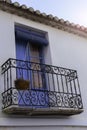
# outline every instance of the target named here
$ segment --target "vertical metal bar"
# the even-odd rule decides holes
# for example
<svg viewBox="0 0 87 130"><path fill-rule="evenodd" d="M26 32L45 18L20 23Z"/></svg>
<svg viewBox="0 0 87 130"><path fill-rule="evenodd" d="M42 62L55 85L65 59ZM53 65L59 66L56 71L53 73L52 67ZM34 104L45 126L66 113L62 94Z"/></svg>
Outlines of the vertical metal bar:
<svg viewBox="0 0 87 130"><path fill-rule="evenodd" d="M12 87L12 75L11 66L10 69L10 87Z"/></svg>
<svg viewBox="0 0 87 130"><path fill-rule="evenodd" d="M83 105L81 95L80 87L78 78L77 76L77 81L79 92L80 97L81 99L81 103L82 107L80 108L83 108Z"/></svg>
<svg viewBox="0 0 87 130"><path fill-rule="evenodd" d="M25 78L23 76L23 71L24 69L22 67L21 72L22 70L21 74L21 78Z"/></svg>
<svg viewBox="0 0 87 130"><path fill-rule="evenodd" d="M81 95L80 87L78 77L77 78L76 77L77 81L79 93Z"/></svg>
<svg viewBox="0 0 87 130"><path fill-rule="evenodd" d="M16 68L16 80L18 77L18 68Z"/></svg>
<svg viewBox="0 0 87 130"><path fill-rule="evenodd" d="M48 90L51 91L50 86L49 74L50 73L46 73L47 75L47 80L48 86Z"/></svg>
<svg viewBox="0 0 87 130"><path fill-rule="evenodd" d="M44 78L45 78L44 74L41 70L40 74L41 72L41 76L42 86L43 89L46 89L46 85L45 87L46 83L43 82L46 82Z"/></svg>
<svg viewBox="0 0 87 130"><path fill-rule="evenodd" d="M61 79L62 90L63 90L62 92L64 93L64 89L63 81L63 77L64 76L60 75Z"/></svg>
<svg viewBox="0 0 87 130"><path fill-rule="evenodd" d="M77 95L76 85L75 80L74 78L73 80L72 80L74 85L75 95Z"/></svg>
<svg viewBox="0 0 87 130"><path fill-rule="evenodd" d="M70 84L70 89L71 91L70 92L73 97L73 95L72 84L71 80L72 81L69 76L69 81L68 81Z"/></svg>
<svg viewBox="0 0 87 130"><path fill-rule="evenodd" d="M28 62L25 61L26 70L25 68L27 76L27 80L29 80L29 76L28 69Z"/></svg>
<svg viewBox="0 0 87 130"><path fill-rule="evenodd" d="M34 77L34 71L32 70L31 74L32 78L31 76L31 84L32 82L31 86L32 84L31 88L35 88L35 77L34 79L35 75Z"/></svg>
<svg viewBox="0 0 87 130"><path fill-rule="evenodd" d="M62 107L65 107L64 96L64 88L63 79L63 75L61 75L60 74L61 78L62 90L63 90L62 93L63 97L62 98Z"/></svg>
<svg viewBox="0 0 87 130"><path fill-rule="evenodd" d="M65 77L66 89L68 95L69 93L69 92L67 80L66 75Z"/></svg>
<svg viewBox="0 0 87 130"><path fill-rule="evenodd" d="M68 105L67 107L70 108L69 103L69 95L70 95L68 87L67 78L65 75L65 81L67 94L68 101L67 99Z"/></svg>
<svg viewBox="0 0 87 130"><path fill-rule="evenodd" d="M45 91L47 88L46 75L45 71L42 65L40 63L41 70L40 74L41 73L42 86L42 87Z"/></svg>
<svg viewBox="0 0 87 130"><path fill-rule="evenodd" d="M75 99L74 99L74 94L72 88L73 79L70 79L69 83L70 82L70 89L71 89L71 100L73 100L74 101ZM73 106L72 107L75 108L75 106L76 104L73 104ZM74 86L75 89L77 88ZM77 91L75 90L75 91ZM75 85L75 84L74 84ZM75 92L76 93L76 92Z"/></svg>
<svg viewBox="0 0 87 130"><path fill-rule="evenodd" d="M72 80L73 82L75 93L76 96L77 94L77 90L75 81L76 79L76 78L75 76Z"/></svg>
<svg viewBox="0 0 87 130"><path fill-rule="evenodd" d="M27 80L29 80L29 73L27 68L26 70L27 76Z"/></svg>
<svg viewBox="0 0 87 130"><path fill-rule="evenodd" d="M40 85L40 75L38 70L37 69L38 80L38 84L39 90L41 86Z"/></svg>
<svg viewBox="0 0 87 130"><path fill-rule="evenodd" d="M60 89L59 82L58 74L56 75L57 79L57 83L58 89L58 93L60 93Z"/></svg>
<svg viewBox="0 0 87 130"><path fill-rule="evenodd" d="M54 76L52 72L52 76L53 86L53 91L55 91L55 87Z"/></svg>
<svg viewBox="0 0 87 130"><path fill-rule="evenodd" d="M9 80L8 73L8 69L7 71L7 91L9 88Z"/></svg>
<svg viewBox="0 0 87 130"><path fill-rule="evenodd" d="M4 73L4 91L6 91L6 73Z"/></svg>

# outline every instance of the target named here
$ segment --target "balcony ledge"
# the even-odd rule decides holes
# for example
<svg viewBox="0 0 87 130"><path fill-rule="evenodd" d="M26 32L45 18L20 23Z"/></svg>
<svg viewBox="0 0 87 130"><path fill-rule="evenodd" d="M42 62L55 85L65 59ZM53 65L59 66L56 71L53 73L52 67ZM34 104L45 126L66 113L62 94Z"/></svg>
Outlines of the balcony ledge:
<svg viewBox="0 0 87 130"><path fill-rule="evenodd" d="M65 116L69 116L79 114L83 112L83 109L69 108L52 108L54 107L50 108L35 108L25 107L21 107L17 105L13 105L8 107L4 109L3 108L3 112L7 113L8 114L15 114L20 115L18 114L22 115L35 116L50 116L55 115L53 116L57 115L56 116L60 115Z"/></svg>

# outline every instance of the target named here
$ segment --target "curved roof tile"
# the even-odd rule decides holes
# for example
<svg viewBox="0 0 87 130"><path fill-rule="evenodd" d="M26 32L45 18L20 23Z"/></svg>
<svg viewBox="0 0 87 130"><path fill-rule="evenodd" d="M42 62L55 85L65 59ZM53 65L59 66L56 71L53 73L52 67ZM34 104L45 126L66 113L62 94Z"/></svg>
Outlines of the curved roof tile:
<svg viewBox="0 0 87 130"><path fill-rule="evenodd" d="M13 3L11 0L0 0L0 10L6 11L10 13L15 14L22 17L33 20L34 21L35 21L51 26L56 28L59 29L66 31L70 33L76 34L80 36L86 37L87 39L87 28L83 26L78 25L78 24L71 23L68 21L63 20L65 19L59 19L58 17L54 16L51 14L47 15L46 13L42 13L38 10L35 11L32 7L27 7L27 6L23 4L24 5L20 5L20 3L16 2Z"/></svg>

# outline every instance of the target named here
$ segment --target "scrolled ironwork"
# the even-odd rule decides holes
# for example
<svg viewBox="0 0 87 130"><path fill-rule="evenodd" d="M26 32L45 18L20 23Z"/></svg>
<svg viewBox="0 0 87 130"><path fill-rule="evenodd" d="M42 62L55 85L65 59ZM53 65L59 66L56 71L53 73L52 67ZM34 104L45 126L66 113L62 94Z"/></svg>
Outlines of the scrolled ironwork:
<svg viewBox="0 0 87 130"><path fill-rule="evenodd" d="M62 99L63 106L68 107L69 105L68 101L69 102L68 94L63 94Z"/></svg>
<svg viewBox="0 0 87 130"><path fill-rule="evenodd" d="M12 103L14 104L18 104L18 91L15 89L13 89L12 94Z"/></svg>
<svg viewBox="0 0 87 130"><path fill-rule="evenodd" d="M77 79L77 73L76 72L72 72L66 76L67 82L71 82L73 80Z"/></svg>
<svg viewBox="0 0 87 130"><path fill-rule="evenodd" d="M22 106L37 107L37 108L42 107L50 107L48 108L52 107L65 108L75 108L82 109L82 101L80 96L79 95L75 96L76 95L72 96L70 93L70 95L65 93L66 94L62 93L59 93L51 91L52 92L47 91L45 92L42 90L39 91L35 89L33 90L25 90L25 91L23 90L19 91L15 89L12 89L12 93L10 90L8 94L7 90L4 94L3 92L3 102L2 102L4 106L4 108L8 107L10 105L14 105L12 104Z"/></svg>
<svg viewBox="0 0 87 130"><path fill-rule="evenodd" d="M56 97L57 96L56 100L57 98L57 106L60 107L62 106L62 102L61 93L57 93Z"/></svg>
<svg viewBox="0 0 87 130"><path fill-rule="evenodd" d="M31 106L31 104L30 93L27 89L26 91L23 90L18 92L20 100L19 98L19 105L23 106L27 105L25 106ZM23 99L23 97L24 97L24 98Z"/></svg>
<svg viewBox="0 0 87 130"><path fill-rule="evenodd" d="M33 106L34 106L38 104L38 98L37 91L31 91L31 102Z"/></svg>
<svg viewBox="0 0 87 130"><path fill-rule="evenodd" d="M81 95L77 95L75 100L77 107L77 108L81 109L83 106L82 107L82 102Z"/></svg>
<svg viewBox="0 0 87 130"><path fill-rule="evenodd" d="M2 73L6 71L11 65L11 63L10 59L8 60L3 64L1 68L2 68Z"/></svg>
<svg viewBox="0 0 87 130"><path fill-rule="evenodd" d="M2 94L3 99L2 100L3 105L4 103L4 107L8 107L8 106L12 105L12 94L10 90L6 91L6 92Z"/></svg>
<svg viewBox="0 0 87 130"><path fill-rule="evenodd" d="M57 100L56 93L51 91L50 93L49 91L49 106L51 107L55 107L57 104Z"/></svg>
<svg viewBox="0 0 87 130"><path fill-rule="evenodd" d="M38 94L39 104L44 107L47 106L48 106L48 92L40 91Z"/></svg>
<svg viewBox="0 0 87 130"><path fill-rule="evenodd" d="M69 105L72 109L73 108L77 107L77 105L75 105L75 97L71 96L69 99Z"/></svg>

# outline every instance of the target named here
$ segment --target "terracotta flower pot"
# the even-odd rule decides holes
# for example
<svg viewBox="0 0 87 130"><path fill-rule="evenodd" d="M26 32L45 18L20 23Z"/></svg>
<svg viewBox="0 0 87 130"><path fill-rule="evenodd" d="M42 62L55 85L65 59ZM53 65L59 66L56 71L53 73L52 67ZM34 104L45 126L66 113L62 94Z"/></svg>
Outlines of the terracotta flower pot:
<svg viewBox="0 0 87 130"><path fill-rule="evenodd" d="M29 89L29 81L27 80L21 79L17 79L14 81L15 87L16 89L20 90L24 90Z"/></svg>

